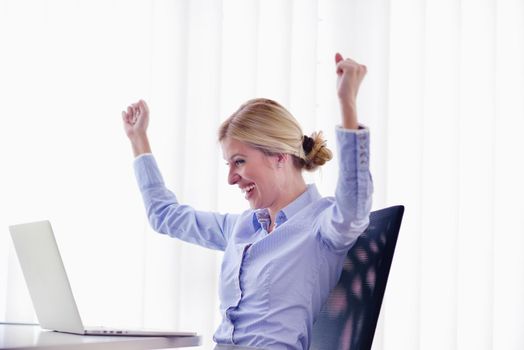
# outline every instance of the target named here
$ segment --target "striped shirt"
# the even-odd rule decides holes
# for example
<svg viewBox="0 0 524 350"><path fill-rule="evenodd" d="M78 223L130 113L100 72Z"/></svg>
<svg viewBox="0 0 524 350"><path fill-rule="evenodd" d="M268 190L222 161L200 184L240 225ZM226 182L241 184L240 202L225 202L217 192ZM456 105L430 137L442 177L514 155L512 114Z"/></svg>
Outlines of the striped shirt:
<svg viewBox="0 0 524 350"><path fill-rule="evenodd" d="M369 169L369 129L350 130L336 128L339 165L339 174L334 197L322 197L318 192L315 185L308 185L306 191L276 214L276 228L268 235L268 214L266 209L248 210L240 214L223 214L199 211L179 203L175 195L166 188L154 158L151 154L138 156L134 163L135 173L150 222L154 230L204 247L224 251L219 288L222 320L213 338L219 344L230 344L275 349L308 349L314 321L332 288L336 285L341 272L345 255L368 225L373 186Z"/></svg>

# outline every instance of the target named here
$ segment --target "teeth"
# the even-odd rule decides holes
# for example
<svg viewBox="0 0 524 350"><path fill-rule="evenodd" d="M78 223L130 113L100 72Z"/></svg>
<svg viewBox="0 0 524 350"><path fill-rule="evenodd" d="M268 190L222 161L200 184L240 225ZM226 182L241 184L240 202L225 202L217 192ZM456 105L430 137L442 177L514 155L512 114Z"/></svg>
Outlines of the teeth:
<svg viewBox="0 0 524 350"><path fill-rule="evenodd" d="M244 193L249 192L255 188L255 186L256 185L253 184L249 185L243 188L241 188L242 193Z"/></svg>

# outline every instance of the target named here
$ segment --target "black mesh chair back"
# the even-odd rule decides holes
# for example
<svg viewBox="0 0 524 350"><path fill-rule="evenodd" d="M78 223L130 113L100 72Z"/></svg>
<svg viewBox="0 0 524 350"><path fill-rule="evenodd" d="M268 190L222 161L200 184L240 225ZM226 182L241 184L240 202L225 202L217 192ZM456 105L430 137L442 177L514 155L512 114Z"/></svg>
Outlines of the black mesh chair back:
<svg viewBox="0 0 524 350"><path fill-rule="evenodd" d="M393 256L404 211L404 206L395 206L371 212L369 228L358 238L356 243L348 253L339 283L332 291L313 327L312 342L309 350L367 350L371 348Z"/></svg>

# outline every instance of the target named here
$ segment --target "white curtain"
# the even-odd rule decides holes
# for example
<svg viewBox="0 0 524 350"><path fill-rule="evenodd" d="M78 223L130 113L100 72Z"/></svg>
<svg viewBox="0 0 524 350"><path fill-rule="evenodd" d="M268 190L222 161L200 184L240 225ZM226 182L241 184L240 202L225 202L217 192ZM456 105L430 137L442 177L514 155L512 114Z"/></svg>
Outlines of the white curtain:
<svg viewBox="0 0 524 350"><path fill-rule="evenodd" d="M221 255L153 233L148 226L132 171L132 153L121 126L120 111L131 102L144 97L151 107L151 144L166 181L182 201L204 210L239 212L247 207L238 190L227 185L226 170L216 139L216 127L244 101L257 95L276 99L288 107L308 133L323 129L330 145L334 147L334 125L340 120L334 89L334 54L338 51L367 65L369 72L360 90L359 105L360 120L372 131L372 170L375 184L374 209L404 203L406 210L373 348L377 349L522 349L524 345L524 210L523 161L520 152L524 147L524 2L520 0L312 0L58 1L0 0L0 157L3 164L0 179L0 303L0 321L35 322L35 318L6 228L9 224L50 218L85 323L191 329L205 335L204 349L211 347L211 336L218 323L217 281ZM337 162L331 162L319 173L307 178L316 182L324 196L333 193Z"/></svg>

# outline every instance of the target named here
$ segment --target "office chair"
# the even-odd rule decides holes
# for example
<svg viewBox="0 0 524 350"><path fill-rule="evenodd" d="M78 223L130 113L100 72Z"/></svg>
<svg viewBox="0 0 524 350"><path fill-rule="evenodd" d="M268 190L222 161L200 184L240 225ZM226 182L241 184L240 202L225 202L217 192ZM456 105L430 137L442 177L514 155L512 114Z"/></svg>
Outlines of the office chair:
<svg viewBox="0 0 524 350"><path fill-rule="evenodd" d="M404 206L393 206L370 213L370 225L358 239L356 243L348 252L339 282L331 292L313 327L312 339L310 350L367 350L371 349L373 339L384 294L387 280L404 211Z"/></svg>

